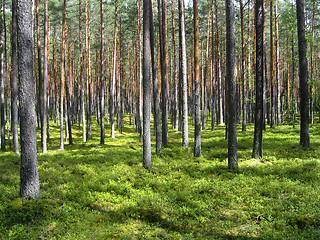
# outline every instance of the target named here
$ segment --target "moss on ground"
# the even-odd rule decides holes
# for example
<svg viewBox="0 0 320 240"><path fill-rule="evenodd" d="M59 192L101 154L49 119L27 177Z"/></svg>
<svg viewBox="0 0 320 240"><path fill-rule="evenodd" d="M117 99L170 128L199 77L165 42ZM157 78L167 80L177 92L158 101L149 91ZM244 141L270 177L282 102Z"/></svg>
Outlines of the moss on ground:
<svg viewBox="0 0 320 240"><path fill-rule="evenodd" d="M65 145L65 150L59 150L59 128L52 123L51 129L51 140L46 154L39 153L38 157L42 199L32 201L19 199L19 170L20 158L9 151L0 152L0 239L166 239L320 239L320 136L320 124L310 125L311 150L304 150L299 145L299 130L286 125L267 130L264 134L264 157L258 160L252 159L253 126L249 124L247 132L238 131L239 170L235 172L227 169L227 143L224 139L224 126L217 126L214 132L208 130L202 131L202 158L193 158L193 136L191 131L190 138L190 149L181 148L181 134L174 129L169 132L169 147L164 149L162 155L155 154L155 138L153 137L153 167L147 171L142 166L142 145L134 128L128 125L123 129L123 134L116 133L116 139L111 139L107 128L105 145L99 145L99 129L97 125L93 125L93 139L83 144L79 126L73 126L74 146Z"/></svg>

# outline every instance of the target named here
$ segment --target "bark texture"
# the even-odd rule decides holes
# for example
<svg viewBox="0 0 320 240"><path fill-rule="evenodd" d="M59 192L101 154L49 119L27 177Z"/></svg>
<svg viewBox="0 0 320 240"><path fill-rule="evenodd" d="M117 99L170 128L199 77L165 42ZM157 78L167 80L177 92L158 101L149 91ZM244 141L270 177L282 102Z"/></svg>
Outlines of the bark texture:
<svg viewBox="0 0 320 240"><path fill-rule="evenodd" d="M11 47L11 116L12 120L11 124L13 140L13 151L17 154L19 154L18 130L18 95L17 74L17 38L16 5L16 0L12 0L12 26Z"/></svg>
<svg viewBox="0 0 320 240"><path fill-rule="evenodd" d="M263 45L264 41L263 37L264 19L263 0L257 0L255 3L255 21L256 27L255 25L256 35L256 77L255 75L256 92L255 118L254 136L253 158L262 158L262 141L263 119L263 95L264 63Z"/></svg>
<svg viewBox="0 0 320 240"><path fill-rule="evenodd" d="M20 114L20 129L21 159L20 182L20 196L29 199L36 199L40 197L40 189L37 162L37 149L36 126L35 97L35 85L33 75L33 0L17 0L17 33L18 55L19 92Z"/></svg>
<svg viewBox="0 0 320 240"><path fill-rule="evenodd" d="M304 0L296 0L297 25L298 31L298 37L299 59L299 72L300 94L300 115L301 119L300 128L300 145L305 148L310 148L309 131L309 110L308 87L308 65L306 55L305 25L304 10Z"/></svg>
<svg viewBox="0 0 320 240"><path fill-rule="evenodd" d="M150 10L151 0L143 0L143 167L147 168L151 167L151 144L150 125L151 103L151 78L150 74L151 70L151 58L150 35Z"/></svg>
<svg viewBox="0 0 320 240"><path fill-rule="evenodd" d="M234 0L226 0L226 54L226 79L228 86L227 90L228 96L227 98L228 102L228 122L227 120L228 128L228 167L231 169L238 169L237 142L237 101L238 103L237 94L237 87L235 71L235 23Z"/></svg>

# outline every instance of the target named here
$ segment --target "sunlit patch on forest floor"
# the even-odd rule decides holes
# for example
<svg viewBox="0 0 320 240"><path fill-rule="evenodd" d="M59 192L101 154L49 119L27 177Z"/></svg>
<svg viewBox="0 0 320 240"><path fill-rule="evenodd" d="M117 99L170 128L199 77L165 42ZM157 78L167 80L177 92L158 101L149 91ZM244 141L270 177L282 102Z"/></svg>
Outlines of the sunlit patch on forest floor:
<svg viewBox="0 0 320 240"><path fill-rule="evenodd" d="M263 149L263 158L258 160L252 159L253 125L249 125L247 132L243 133L239 125L238 142L239 170L235 172L227 169L227 144L224 126L217 126L214 132L208 130L202 131L202 158L193 158L193 129L190 133L190 146L187 150L181 147L181 133L171 129L169 133L169 147L163 149L163 154L155 154L155 137L152 138L153 155L152 159L153 167L147 172L142 166L142 144L133 126L125 125L122 134L117 133L115 139L110 138L110 128L106 129L106 145L99 145L99 127L94 123L93 130L93 139L86 143L82 143L82 133L77 124L73 126L74 146L65 145L65 150L59 150L59 127L51 122L49 152L41 154L40 141L38 158L42 198L35 201L20 200L19 195L19 170L20 158L9 151L0 153L0 239L171 239L320 239L320 124L310 125L311 150L304 150L299 145L299 125L294 129L289 125L278 126L274 129L269 128L264 132Z"/></svg>

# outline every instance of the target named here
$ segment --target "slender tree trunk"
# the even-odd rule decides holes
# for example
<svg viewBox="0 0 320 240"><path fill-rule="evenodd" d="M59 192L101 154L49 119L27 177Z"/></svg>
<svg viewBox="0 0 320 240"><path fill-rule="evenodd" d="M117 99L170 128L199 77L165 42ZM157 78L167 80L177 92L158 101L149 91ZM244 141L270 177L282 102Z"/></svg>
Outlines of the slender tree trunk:
<svg viewBox="0 0 320 240"><path fill-rule="evenodd" d="M156 139L156 153L160 153L162 152L161 131L161 115L160 110L159 93L158 95L159 89L158 79L157 64L157 58L155 42L154 31L154 24L152 7L152 3L148 5L150 9L149 11L150 13L150 40L152 68L153 90L154 113L154 124Z"/></svg>
<svg viewBox="0 0 320 240"><path fill-rule="evenodd" d="M212 83L211 90L211 130L213 131L215 130L216 110L216 84L215 65L215 48L214 44L215 40L214 31L215 26L214 21L214 8L215 6L212 0L212 11L211 20L212 24L211 29L212 34L211 35L211 43L212 41L211 49L211 70L212 78L211 85Z"/></svg>
<svg viewBox="0 0 320 240"><path fill-rule="evenodd" d="M274 73L275 75L274 66L274 47L273 28L273 0L270 0L270 80L271 84L270 89L271 94L270 95L271 112L270 127L273 128L275 127L275 104L274 93L275 89L274 84Z"/></svg>
<svg viewBox="0 0 320 240"><path fill-rule="evenodd" d="M105 134L105 120L104 122L105 116L105 98L104 94L105 92L104 73L104 15L103 0L101 0L100 3L101 26L101 32L100 45L101 43L100 50L100 119L101 129L100 140L100 144L104 144Z"/></svg>
<svg viewBox="0 0 320 240"><path fill-rule="evenodd" d="M151 57L150 34L150 24L151 14L150 10L151 0L143 0L143 167L147 168L151 167L151 142L150 125L151 103L151 78L150 74L151 70Z"/></svg>
<svg viewBox="0 0 320 240"><path fill-rule="evenodd" d="M64 102L65 76L64 61L65 56L64 51L64 30L62 34L61 55L61 70L60 68L61 73L60 80L61 78L60 85L60 149L64 149L64 138L63 134L64 124ZM66 0L63 0L63 20L65 17L65 12L66 4Z"/></svg>
<svg viewBox="0 0 320 240"><path fill-rule="evenodd" d="M12 120L11 124L13 140L13 151L17 154L19 154L18 130L18 95L17 74L17 29L16 8L17 0L12 0L12 26L11 47L11 116Z"/></svg>
<svg viewBox="0 0 320 240"><path fill-rule="evenodd" d="M0 19L0 67L0 104L1 124L1 149L5 149L5 123L6 125L5 118L5 100L4 95L5 91L4 86L4 63L3 59L4 51L4 41L3 37L4 33L3 14L3 0L1 0L0 13L1 14Z"/></svg>
<svg viewBox="0 0 320 240"><path fill-rule="evenodd" d="M159 33L160 41L160 53L161 75L161 94L162 122L162 143L164 147L168 147L168 133L167 100L167 60L166 33L166 0L161 0L161 9L160 6L160 0L158 0L159 18L159 27L160 29Z"/></svg>
<svg viewBox="0 0 320 240"><path fill-rule="evenodd" d="M173 83L173 103L172 110L173 108L172 114L173 124L173 128L176 129L178 128L178 118L179 120L178 113L179 113L178 108L178 78L177 74L176 55L176 49L175 30L174 11L174 1L172 1L171 9L172 15L172 44L173 64L173 71L172 75Z"/></svg>
<svg viewBox="0 0 320 240"><path fill-rule="evenodd" d="M143 78L142 67L142 50L141 31L141 0L137 0L137 16L138 44L138 90L139 88L138 97L138 129L140 136L140 140L142 143L143 139L143 111L143 107L142 82Z"/></svg>
<svg viewBox="0 0 320 240"><path fill-rule="evenodd" d="M35 85L33 77L33 10L33 0L17 0L17 35L18 57L19 90L20 117L21 157L20 182L20 196L23 198L32 199L36 199L40 197L40 188L37 161L37 148L36 125L35 98Z"/></svg>
<svg viewBox="0 0 320 240"><path fill-rule="evenodd" d="M244 132L246 131L247 117L247 85L246 83L247 81L245 77L245 48L244 29L244 25L243 2L244 1L240 0L241 24L241 74L242 94L242 131Z"/></svg>
<svg viewBox="0 0 320 240"><path fill-rule="evenodd" d="M218 18L218 9L217 0L215 0L215 21L216 41L216 65L215 63L216 80L218 84L218 102L219 124L222 125L224 124L223 97L223 85L221 73L222 70L221 65L220 45L219 29Z"/></svg>
<svg viewBox="0 0 320 240"><path fill-rule="evenodd" d="M187 65L186 45L185 28L185 22L184 5L184 1L182 0L178 0L179 10L179 65L179 80L181 88L182 110L182 146L186 148L189 146L189 142L188 121L188 92Z"/></svg>
<svg viewBox="0 0 320 240"><path fill-rule="evenodd" d="M208 77L209 59L209 52L210 32L210 19L211 7L210 0L208 2L208 9L207 28L207 37L206 42L205 61L204 65L203 82L202 87L203 91L202 98L202 129L204 130L206 129L207 121L207 97L208 99L207 92L207 81Z"/></svg>
<svg viewBox="0 0 320 240"><path fill-rule="evenodd" d="M304 9L304 0L296 0L297 25L298 31L298 37L299 59L299 65L300 99L300 114L301 118L300 129L300 145L305 148L310 148L309 131L309 115L308 82L308 68L306 54L305 26Z"/></svg>
<svg viewBox="0 0 320 240"><path fill-rule="evenodd" d="M237 101L238 103L237 94L237 87L235 71L235 21L234 4L233 0L225 0L226 8L226 72L226 78L228 85L227 91L229 96L227 97L228 103L228 118L227 122L228 126L228 167L231 169L238 169L237 144Z"/></svg>
<svg viewBox="0 0 320 240"><path fill-rule="evenodd" d="M110 115L111 133L111 137L114 138L115 138L115 132L114 119L115 111L114 107L115 105L114 101L115 95L116 73L117 51L117 36L118 26L117 4L117 0L115 0L115 19L114 38L114 44L113 61L113 65L112 76L110 86Z"/></svg>
<svg viewBox="0 0 320 240"><path fill-rule="evenodd" d="M276 94L276 98L277 98L276 102L277 122L278 125L281 125L281 94L280 90L281 86L280 81L280 53L279 34L279 28L278 17L279 19L278 10L278 1L276 0L275 5L275 23L276 41L276 45L275 43L276 51L276 59L275 57L276 64L276 76L275 74L276 82L276 89L277 87Z"/></svg>
<svg viewBox="0 0 320 240"><path fill-rule="evenodd" d="M85 111L85 92L84 73L84 57L82 39L82 26L81 21L82 23L82 17L81 19L82 13L81 0L79 0L79 57L80 67L79 74L81 86L80 93L80 101L81 107L80 111L81 115L81 119L82 120L78 121L82 123L82 128L83 142L86 142L87 140L86 136Z"/></svg>
<svg viewBox="0 0 320 240"><path fill-rule="evenodd" d="M194 19L194 61L195 67L194 71L195 79L195 95L194 93L195 99L195 126L194 145L194 156L197 157L201 157L201 127L200 94L200 71L199 50L199 28L198 7L198 0L193 0Z"/></svg>
<svg viewBox="0 0 320 240"><path fill-rule="evenodd" d="M314 124L314 105L315 101L314 97L315 87L313 82L314 80L314 52L315 26L315 13L316 11L315 0L312 0L313 5L312 16L312 34L311 32L312 37L312 41L310 41L310 80L311 78L310 95L310 117L309 122L312 124Z"/></svg>
<svg viewBox="0 0 320 240"><path fill-rule="evenodd" d="M44 153L47 152L47 120L48 116L47 109L47 91L48 73L47 69L48 69L48 21L48 0L45 0L44 6L45 10L44 23L44 54L43 75L43 82L41 92L42 90L41 107L41 116L42 114L41 120L42 144L42 148ZM38 47L39 49L39 44L40 40L38 43ZM39 31L40 33L40 28ZM39 73L40 75L40 70Z"/></svg>
<svg viewBox="0 0 320 240"><path fill-rule="evenodd" d="M254 139L253 154L253 158L262 158L262 141L263 119L263 95L264 63L264 56L263 45L264 41L263 37L264 19L263 0L256 0L255 5L255 19L256 41L256 75L255 79L256 89L256 94L255 117Z"/></svg>

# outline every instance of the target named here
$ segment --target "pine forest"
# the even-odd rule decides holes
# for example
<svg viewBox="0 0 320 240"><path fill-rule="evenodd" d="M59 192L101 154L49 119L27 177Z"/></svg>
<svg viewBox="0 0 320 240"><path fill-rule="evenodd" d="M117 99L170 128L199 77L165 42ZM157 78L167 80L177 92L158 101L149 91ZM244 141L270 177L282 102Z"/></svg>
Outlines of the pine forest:
<svg viewBox="0 0 320 240"><path fill-rule="evenodd" d="M320 0L315 0L154 0L0 0L0 239L320 239Z"/></svg>

